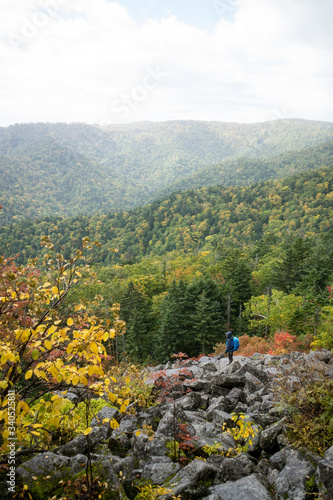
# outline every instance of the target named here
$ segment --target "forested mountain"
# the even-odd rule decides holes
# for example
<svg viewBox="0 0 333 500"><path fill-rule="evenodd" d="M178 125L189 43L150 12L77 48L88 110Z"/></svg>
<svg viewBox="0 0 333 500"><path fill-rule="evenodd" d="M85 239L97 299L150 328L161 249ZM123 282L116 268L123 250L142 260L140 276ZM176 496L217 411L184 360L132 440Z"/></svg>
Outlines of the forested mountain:
<svg viewBox="0 0 333 500"><path fill-rule="evenodd" d="M211 250L232 244L241 247L245 244L253 244L264 237L272 237L278 241L290 235L305 237L312 237L330 232L333 214L332 201L333 169L323 168L318 170L301 173L279 180L263 182L246 187L207 187L175 193L164 199L134 210L91 216L79 216L67 219L51 217L37 221L26 220L1 228L0 254L11 255L20 254L19 261L23 262L40 254L40 236L51 235L58 245L70 248L76 247L83 236L87 236L103 244L99 262L109 263L116 262L133 262L139 258L151 254L160 255L175 250L185 252L195 252L199 250ZM119 248L118 255L108 251L111 246Z"/></svg>
<svg viewBox="0 0 333 500"><path fill-rule="evenodd" d="M301 120L276 120L278 121L256 124L234 124L217 122L175 121L156 123L144 122L127 125L97 126L81 124L23 124L0 129L0 198L3 209L1 224L7 224L14 220L47 216L70 216L82 214L97 214L128 209L150 202L175 190L193 188L218 184L229 185L248 185L254 182L281 177L299 171L332 165L332 150L333 124Z"/></svg>

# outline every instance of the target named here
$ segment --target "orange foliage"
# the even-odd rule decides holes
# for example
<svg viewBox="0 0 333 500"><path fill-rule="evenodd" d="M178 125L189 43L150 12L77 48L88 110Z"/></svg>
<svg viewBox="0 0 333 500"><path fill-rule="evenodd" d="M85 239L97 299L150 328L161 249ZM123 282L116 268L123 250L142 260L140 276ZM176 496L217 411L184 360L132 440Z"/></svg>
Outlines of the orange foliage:
<svg viewBox="0 0 333 500"><path fill-rule="evenodd" d="M298 341L297 337L287 332L276 332L274 337L266 339L257 336L251 337L244 335L239 338L240 342L240 348L234 355L241 355L247 357L252 355L255 353L277 355L279 355L296 351L308 351L311 339L303 339L303 341Z"/></svg>
<svg viewBox="0 0 333 500"><path fill-rule="evenodd" d="M240 348L234 355L241 355L247 357L252 355L255 353L267 354L269 351L271 346L269 342L263 338L255 336L250 338L248 335L244 335L239 338L240 344Z"/></svg>
<svg viewBox="0 0 333 500"><path fill-rule="evenodd" d="M269 354L274 355L279 355L283 354L297 350L298 344L297 340L297 336L292 335L287 332L276 332L274 336L273 341L272 347L269 352Z"/></svg>

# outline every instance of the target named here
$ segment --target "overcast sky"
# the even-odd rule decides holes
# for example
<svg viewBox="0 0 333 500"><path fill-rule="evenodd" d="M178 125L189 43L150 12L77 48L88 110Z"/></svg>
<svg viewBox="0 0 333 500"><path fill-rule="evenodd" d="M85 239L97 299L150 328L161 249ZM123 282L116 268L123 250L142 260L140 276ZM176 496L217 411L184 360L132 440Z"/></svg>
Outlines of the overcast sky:
<svg viewBox="0 0 333 500"><path fill-rule="evenodd" d="M254 122L293 117L318 120L333 121L333 84L332 31L333 0L121 0L117 2L106 0L0 0L0 126L28 122L57 122L122 123L145 120L158 121L184 119Z"/></svg>

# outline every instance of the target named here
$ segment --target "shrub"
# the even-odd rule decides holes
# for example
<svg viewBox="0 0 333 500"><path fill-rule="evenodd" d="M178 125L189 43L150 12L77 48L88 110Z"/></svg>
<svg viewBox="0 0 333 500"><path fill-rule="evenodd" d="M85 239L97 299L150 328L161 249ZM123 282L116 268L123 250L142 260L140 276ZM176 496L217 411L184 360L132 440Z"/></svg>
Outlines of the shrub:
<svg viewBox="0 0 333 500"><path fill-rule="evenodd" d="M333 444L333 381L328 378L324 367L318 363L299 359L292 362L289 369L284 372L281 378L277 379L275 383L275 396L277 404L288 409L289 415L289 421L287 425L287 435L292 444L296 447L305 447L317 453L323 455L324 451Z"/></svg>

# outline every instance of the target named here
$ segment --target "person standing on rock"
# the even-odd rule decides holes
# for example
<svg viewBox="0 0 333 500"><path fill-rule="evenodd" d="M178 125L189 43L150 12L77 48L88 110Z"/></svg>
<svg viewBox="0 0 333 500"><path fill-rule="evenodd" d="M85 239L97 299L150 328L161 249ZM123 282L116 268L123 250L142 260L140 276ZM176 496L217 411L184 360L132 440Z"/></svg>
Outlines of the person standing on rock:
<svg viewBox="0 0 333 500"><path fill-rule="evenodd" d="M234 346L233 335L231 331L228 331L226 334L227 339L226 344L226 349L225 353L228 353L229 363L230 365L233 361L233 356Z"/></svg>

